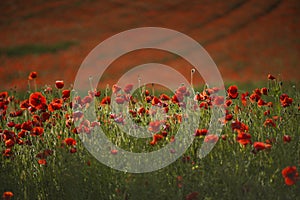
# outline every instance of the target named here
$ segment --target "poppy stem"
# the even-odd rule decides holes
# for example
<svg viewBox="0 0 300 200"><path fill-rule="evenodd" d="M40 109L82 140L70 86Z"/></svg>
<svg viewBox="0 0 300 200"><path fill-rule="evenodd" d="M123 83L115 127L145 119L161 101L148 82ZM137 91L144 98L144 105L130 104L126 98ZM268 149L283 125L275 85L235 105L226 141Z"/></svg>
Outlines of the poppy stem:
<svg viewBox="0 0 300 200"><path fill-rule="evenodd" d="M34 81L34 87L36 93L37 91L37 86L36 79L32 80Z"/></svg>
<svg viewBox="0 0 300 200"><path fill-rule="evenodd" d="M194 89L193 86L193 76L195 72L195 71L194 67L191 71L191 78L190 82L192 89Z"/></svg>
<svg viewBox="0 0 300 200"><path fill-rule="evenodd" d="M28 80L28 91L30 94L30 80Z"/></svg>
<svg viewBox="0 0 300 200"><path fill-rule="evenodd" d="M152 94L154 97L154 83L152 83Z"/></svg>

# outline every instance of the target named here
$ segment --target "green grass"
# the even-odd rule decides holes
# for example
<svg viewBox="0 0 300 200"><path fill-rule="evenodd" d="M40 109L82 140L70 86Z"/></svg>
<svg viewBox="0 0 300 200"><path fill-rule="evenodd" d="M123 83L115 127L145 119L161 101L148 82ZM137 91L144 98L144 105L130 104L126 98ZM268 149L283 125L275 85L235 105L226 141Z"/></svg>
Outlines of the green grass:
<svg viewBox="0 0 300 200"><path fill-rule="evenodd" d="M5 55L9 57L19 57L27 55L33 54L37 55L47 53L55 53L62 50L65 50L72 46L77 45L77 42L73 41L64 41L62 42L61 42L49 45L39 44L29 44L17 46L14 46L0 49L0 54Z"/></svg>

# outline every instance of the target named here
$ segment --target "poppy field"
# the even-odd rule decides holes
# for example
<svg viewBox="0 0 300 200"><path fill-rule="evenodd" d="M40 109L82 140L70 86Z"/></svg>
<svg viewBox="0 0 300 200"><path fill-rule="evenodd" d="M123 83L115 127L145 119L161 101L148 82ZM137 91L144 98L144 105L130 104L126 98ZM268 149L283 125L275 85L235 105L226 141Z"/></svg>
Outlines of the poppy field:
<svg viewBox="0 0 300 200"><path fill-rule="evenodd" d="M3 199L118 199L122 200L139 199L184 199L189 200L208 199L300 199L300 136L299 132L300 100L299 88L282 82L276 77L269 74L265 82L265 86L246 91L235 85L226 86L226 97L216 95L220 89L204 87L190 91L186 86L180 84L174 93L159 93L151 88L143 87L133 91L130 83L123 88L114 85L103 90L91 89L83 98L76 96L63 80L59 80L50 86L40 86L36 84L38 72L30 72L28 79L28 92L21 96L13 92L1 91L0 96L0 146L1 158L0 187ZM117 146L132 152L152 152L177 141L176 135L179 127L189 116L181 111L186 106L185 97L191 97L197 116L201 119L194 132L183 132L193 137L193 142L179 159L164 168L149 173L132 173L116 170L101 163L85 148L82 138L95 134L94 129L101 128L107 137ZM124 111L136 124L143 125L152 133L151 137L138 139L120 131L118 126L127 122L123 114L113 112L110 106L113 102L122 107L127 107ZM224 117L218 120L224 126L220 134L211 133L207 130L213 106L224 109ZM77 108L85 109L94 105L97 119L93 121L84 120L83 112L73 110ZM200 159L197 153L202 144L215 142L215 146L206 156ZM117 149L106 148L112 158L120 153ZM167 117L163 119L157 118L157 113L164 113Z"/></svg>

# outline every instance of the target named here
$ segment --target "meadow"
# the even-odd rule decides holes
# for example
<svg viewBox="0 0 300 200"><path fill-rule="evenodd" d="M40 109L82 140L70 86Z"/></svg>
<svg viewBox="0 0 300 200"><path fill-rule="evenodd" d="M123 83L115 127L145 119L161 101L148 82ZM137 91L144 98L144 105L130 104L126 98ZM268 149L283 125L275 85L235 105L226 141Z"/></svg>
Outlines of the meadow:
<svg viewBox="0 0 300 200"><path fill-rule="evenodd" d="M32 72L28 78L29 89L26 94L2 91L0 95L0 149L1 155L0 190L3 199L105 199L109 200L162 199L184 199L188 200L207 199L300 199L300 193L300 131L299 127L300 105L300 93L297 84L286 84L277 78L269 74L263 87L246 90L240 89L238 85L230 85L226 87L226 98L216 95L219 88L203 88L190 91L183 85L179 85L175 93L163 93L144 87L133 92L130 82L124 89L116 85L100 91L93 89L82 98L76 96L68 86L64 85L64 81L58 81L52 86L36 86L37 72ZM82 141L82 137L94 134L93 129L97 127L102 129L107 137L117 146L132 152L152 152L174 142L179 126L188 117L182 111L187 97L192 97L200 121L195 131L183 133L192 136L194 140L182 156L170 165L155 171L146 173L133 173L116 170L101 163L86 149ZM148 138L136 138L120 131L119 127L125 120L110 108L112 101L126 110L128 115L135 123L146 127L153 135ZM221 134L211 133L207 130L213 105L225 110L224 117L219 120L224 125ZM98 119L92 122L85 119L81 111L72 112L77 108L84 109L93 105ZM200 159L197 153L202 144L215 142L217 143L208 155ZM168 116L163 120L156 118L158 109ZM116 149L107 149L113 157L119 153ZM157 111L153 111L153 106L157 107Z"/></svg>

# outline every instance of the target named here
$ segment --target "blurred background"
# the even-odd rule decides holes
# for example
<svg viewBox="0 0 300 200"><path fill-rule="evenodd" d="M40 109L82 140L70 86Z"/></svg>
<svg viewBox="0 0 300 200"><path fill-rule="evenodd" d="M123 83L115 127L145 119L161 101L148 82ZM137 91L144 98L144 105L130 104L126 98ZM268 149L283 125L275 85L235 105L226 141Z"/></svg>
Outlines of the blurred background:
<svg viewBox="0 0 300 200"><path fill-rule="evenodd" d="M8 90L15 87L19 90L27 89L27 76L32 71L38 71L38 86L49 85L54 85L56 80L64 80L66 85L72 84L80 65L89 52L102 41L113 35L126 30L139 27L152 26L173 29L183 33L198 41L207 51L218 67L225 82L241 82L247 84L266 80L267 74L279 75L284 80L290 80L298 82L300 78L300 54L300 31L299 26L300 4L299 0L267 0L263 1L255 0L213 0L189 1L181 0L149 1L111 0L107 1L81 0L48 1L44 0L2 0L0 6L0 90ZM168 53L156 50L143 50L130 53L119 58L111 64L98 85L103 86L115 83L120 75L137 65L149 62L157 62L169 65L189 78L191 66L184 60ZM200 83L201 79L200 75L196 79L195 84Z"/></svg>

